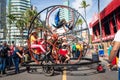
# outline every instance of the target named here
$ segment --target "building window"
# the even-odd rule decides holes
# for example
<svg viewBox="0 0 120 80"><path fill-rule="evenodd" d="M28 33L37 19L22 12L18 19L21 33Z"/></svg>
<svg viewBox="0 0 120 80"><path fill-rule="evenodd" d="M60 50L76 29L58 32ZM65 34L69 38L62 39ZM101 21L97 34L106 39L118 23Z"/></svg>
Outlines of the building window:
<svg viewBox="0 0 120 80"><path fill-rule="evenodd" d="M117 32L117 28L116 19L115 14L112 19L112 21L114 32L115 34Z"/></svg>
<svg viewBox="0 0 120 80"><path fill-rule="evenodd" d="M109 20L108 20L104 23L103 23L105 31L105 35L107 36L111 34L110 31Z"/></svg>
<svg viewBox="0 0 120 80"><path fill-rule="evenodd" d="M115 19L116 21L116 19L114 15L111 21L113 26L113 30L115 34L117 31L117 27Z"/></svg>
<svg viewBox="0 0 120 80"><path fill-rule="evenodd" d="M96 27L93 27L93 33L96 37L97 36L96 29Z"/></svg>
<svg viewBox="0 0 120 80"><path fill-rule="evenodd" d="M118 23L116 27L117 29L118 30L120 26L119 27L120 19L120 12L118 12L116 17L118 21Z"/></svg>
<svg viewBox="0 0 120 80"><path fill-rule="evenodd" d="M2 29L1 23L0 25L0 29Z"/></svg>

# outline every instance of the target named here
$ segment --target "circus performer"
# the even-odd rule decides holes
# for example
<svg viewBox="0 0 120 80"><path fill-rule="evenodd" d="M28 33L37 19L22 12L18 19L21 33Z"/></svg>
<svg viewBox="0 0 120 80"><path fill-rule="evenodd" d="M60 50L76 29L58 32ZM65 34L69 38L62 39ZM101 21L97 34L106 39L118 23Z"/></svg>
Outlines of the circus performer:
<svg viewBox="0 0 120 80"><path fill-rule="evenodd" d="M63 42L62 44L62 48L60 49L59 50L59 54L64 57L65 57L65 59L64 63L68 62L70 60L69 53L68 48L67 50L68 45L67 44Z"/></svg>
<svg viewBox="0 0 120 80"><path fill-rule="evenodd" d="M54 23L55 21L55 24L51 24L57 29L65 26L67 28L70 30L72 30L73 26L74 25L69 22L68 24L64 18L60 20L59 14L60 16L60 9L55 16ZM64 29L65 29L65 28L64 27Z"/></svg>
<svg viewBox="0 0 120 80"><path fill-rule="evenodd" d="M33 49L38 49L38 48L44 53L46 53L46 51L43 46L44 41L45 42L42 38L39 42L38 39L38 37L36 32L33 32L30 37L31 47Z"/></svg>

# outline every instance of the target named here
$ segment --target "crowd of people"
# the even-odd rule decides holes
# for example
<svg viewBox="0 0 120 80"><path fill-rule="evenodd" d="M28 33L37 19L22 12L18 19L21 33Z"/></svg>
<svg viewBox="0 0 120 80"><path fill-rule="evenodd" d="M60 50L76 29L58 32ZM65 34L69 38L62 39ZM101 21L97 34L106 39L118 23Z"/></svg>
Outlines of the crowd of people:
<svg viewBox="0 0 120 80"><path fill-rule="evenodd" d="M0 47L0 73L2 74L6 74L6 70L10 70L12 66L13 67L14 65L16 75L18 72L19 74L19 66L21 62L24 58L27 53L25 52L25 48L22 46L17 46L13 43L10 45L7 44L7 42L3 42L1 46Z"/></svg>
<svg viewBox="0 0 120 80"><path fill-rule="evenodd" d="M13 43L10 45L7 44L7 42L3 42L1 46L0 47L0 73L2 74L6 74L6 70L12 69L10 68L13 67L15 68L15 72L16 74L19 73L19 66L22 62L23 61L28 61L28 59L31 60L31 55L30 57L29 49L23 46L17 46ZM57 44L54 46L58 48L56 48L58 51L59 55L63 56L65 59L63 63L65 63L69 61L71 56L73 57L77 57L78 58L81 52L82 55L83 46L81 42L72 42L72 44L68 43L67 39L65 37L63 38L58 38L58 35L55 34L54 33L48 41L50 41L53 45L51 46L49 46L49 48L53 48L54 42L55 43ZM45 46L45 41L44 39L40 39L38 40L37 36L37 32L36 34L35 32L31 34L30 37L30 47L28 47L32 50L31 51L33 50L33 54L35 58L36 59L40 59L40 55L48 52L45 47L46 45ZM55 53L53 52L52 52L53 54Z"/></svg>
<svg viewBox="0 0 120 80"><path fill-rule="evenodd" d="M28 48L21 46L17 46L13 43L10 45L7 44L7 42L3 42L1 46L0 44L0 73L2 74L6 74L6 70L9 70L13 65L15 68L15 72L16 74L19 73L19 66L22 62L23 60L26 61L27 61L29 56L29 60L31 60ZM57 41L59 42L57 43L61 43L56 46L58 49L58 53L62 56L66 58L64 62L65 63L69 60L70 60L71 55L74 58L79 58L80 54L82 54L82 52L84 49L85 48L84 43L82 43L78 41L77 42L75 41L71 42L71 44L69 43L68 42L66 38L62 38L60 40L56 34L55 36L55 34L51 36L51 39L50 39L53 44ZM108 49L109 61L108 60L109 64L108 66L111 68L112 65L112 68L115 64L116 66L115 57L118 53L119 55L119 41L118 37L116 37L118 34L117 32L117 35L115 37L114 41L110 43L110 45ZM32 33L32 35L30 39L31 45L30 47L31 49L35 49L39 48L40 49L42 53L46 53L47 51L44 47L45 40L42 39L39 43L38 45L38 43L36 33ZM34 53L38 56L39 56L39 52ZM120 73L119 65L118 63L118 70ZM48 47L51 48L51 46ZM52 47L53 49L53 46ZM103 50L103 47L102 48Z"/></svg>
<svg viewBox="0 0 120 80"><path fill-rule="evenodd" d="M73 57L77 57L78 58L80 54L80 53L83 49L83 43L82 43L78 41L73 41L69 43L69 41L68 41L66 36L58 36L58 34L54 33L56 34L52 34L50 38L48 39L48 43L52 44L50 48L53 49L51 48L55 49L52 47L56 47L57 52L62 56L66 58L65 62L66 62L70 59L71 55ZM32 50L35 54L39 54L47 52L47 50L46 52L44 45L45 47L45 41L43 38L42 40L37 37L36 38L37 34L36 32L33 32L30 37L31 44L31 48ZM34 50L39 49L36 51ZM47 33L46 35L48 36ZM72 43L73 43L73 44L70 44ZM74 48L73 45L74 44Z"/></svg>
<svg viewBox="0 0 120 80"><path fill-rule="evenodd" d="M13 65L15 68L15 73L19 73L19 63L20 65L22 60L27 61L31 59L30 57L29 50L22 46L17 46L13 43L10 45L7 44L7 42L3 42L1 46L0 47L0 72L1 74L5 74L6 73L6 69L9 70ZM58 38L58 35L57 34L53 34L49 40L53 45L51 46L53 47L49 46L49 48L53 48L54 43L56 43L55 47L57 47L58 52L61 56L65 57L65 61L62 63L65 63L70 60L71 57L75 58L79 58L81 54L83 55L83 53L82 53L84 49L85 49L84 43L79 41L74 41L70 43L72 44L68 43L68 42L66 38L65 37L63 38ZM32 52L34 53L34 57L37 59L41 58L39 57L41 53L47 53L47 50L45 48L46 44L45 46L45 40L41 39L38 40L38 37L36 32L33 32L30 37L31 47L30 45L31 50L35 50ZM110 46L108 49L108 55L110 56L111 51L113 46L113 41L112 43L111 41ZM112 62L112 65L116 65L115 58L114 58ZM57 44L56 42L57 40ZM53 51L52 53L54 53Z"/></svg>

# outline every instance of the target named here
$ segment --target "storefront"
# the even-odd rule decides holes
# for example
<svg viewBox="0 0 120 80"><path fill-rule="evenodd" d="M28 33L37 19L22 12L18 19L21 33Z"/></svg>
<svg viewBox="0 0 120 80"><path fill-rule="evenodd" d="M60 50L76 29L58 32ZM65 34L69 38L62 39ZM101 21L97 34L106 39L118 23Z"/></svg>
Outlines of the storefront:
<svg viewBox="0 0 120 80"><path fill-rule="evenodd" d="M109 44L109 42L113 40L116 32L120 29L120 0L112 0L110 4L107 4L109 5L105 8L104 9L104 10L100 12L100 16L102 29L102 40L104 45L104 49L106 50ZM99 43L101 39L100 38L100 30L99 26L98 15L95 15L93 18L92 22L89 23L91 29L92 27L92 34L93 32L92 39L92 43L94 44Z"/></svg>

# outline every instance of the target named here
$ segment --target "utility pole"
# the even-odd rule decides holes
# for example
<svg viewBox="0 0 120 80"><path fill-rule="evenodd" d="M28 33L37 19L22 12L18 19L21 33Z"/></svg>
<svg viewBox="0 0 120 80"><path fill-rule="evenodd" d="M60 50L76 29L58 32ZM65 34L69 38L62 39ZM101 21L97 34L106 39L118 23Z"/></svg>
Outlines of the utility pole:
<svg viewBox="0 0 120 80"><path fill-rule="evenodd" d="M102 29L100 16L100 0L98 0L98 18L99 22L100 34L100 40L102 46Z"/></svg>

